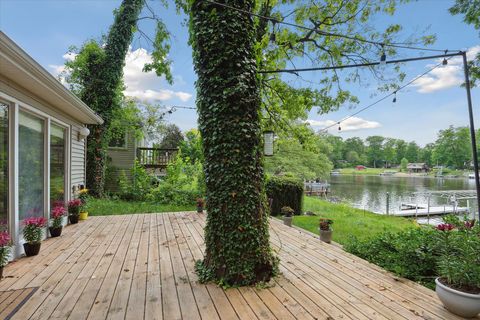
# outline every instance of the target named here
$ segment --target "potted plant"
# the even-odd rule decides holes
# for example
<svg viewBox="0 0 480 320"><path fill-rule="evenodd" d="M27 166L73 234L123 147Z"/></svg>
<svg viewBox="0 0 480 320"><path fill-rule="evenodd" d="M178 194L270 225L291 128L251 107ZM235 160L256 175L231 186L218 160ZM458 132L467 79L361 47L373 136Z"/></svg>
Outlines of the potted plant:
<svg viewBox="0 0 480 320"><path fill-rule="evenodd" d="M8 260L10 255L11 245L11 238L8 232L9 231L3 231L1 232L0 233L0 281L3 277L3 271L4 267L8 264Z"/></svg>
<svg viewBox="0 0 480 320"><path fill-rule="evenodd" d="M87 209L88 203L88 189L84 188L79 191L79 195L78 197L82 203L80 210L79 217L80 220L86 220L88 217L88 213Z"/></svg>
<svg viewBox="0 0 480 320"><path fill-rule="evenodd" d="M332 223L333 225L333 221L332 219L324 218L320 218L319 223L319 230L320 240L327 243L331 243L332 236L333 230L331 227Z"/></svg>
<svg viewBox="0 0 480 320"><path fill-rule="evenodd" d="M46 226L47 220L43 217L31 217L24 219L23 224L24 224L23 235L25 241L26 241L23 245L26 256L34 256L38 254L40 250L42 237L43 228Z"/></svg>
<svg viewBox="0 0 480 320"><path fill-rule="evenodd" d="M80 210L82 203L80 199L73 199L68 202L68 217L71 224L75 224L78 223Z"/></svg>
<svg viewBox="0 0 480 320"><path fill-rule="evenodd" d="M205 201L201 198L197 198L196 201L197 209L197 213L203 213L204 205L205 205Z"/></svg>
<svg viewBox="0 0 480 320"><path fill-rule="evenodd" d="M480 227L472 221L467 221L462 225L453 225L449 223L444 223L437 226L439 238L439 243L441 247L441 255L438 262L438 271L439 277L435 279L436 287L436 292L439 298L447 309L451 312L462 317L471 318L480 313L480 276L479 272L480 268L478 255L480 251Z"/></svg>
<svg viewBox="0 0 480 320"><path fill-rule="evenodd" d="M64 207L62 206L57 206L52 209L51 216L51 225L49 228L49 232L50 230L51 237L59 237L61 234L63 228L62 221L66 211Z"/></svg>
<svg viewBox="0 0 480 320"><path fill-rule="evenodd" d="M281 208L281 212L283 216L283 221L285 226L286 225L290 227L292 226L292 223L294 211L291 207L287 206L285 206Z"/></svg>

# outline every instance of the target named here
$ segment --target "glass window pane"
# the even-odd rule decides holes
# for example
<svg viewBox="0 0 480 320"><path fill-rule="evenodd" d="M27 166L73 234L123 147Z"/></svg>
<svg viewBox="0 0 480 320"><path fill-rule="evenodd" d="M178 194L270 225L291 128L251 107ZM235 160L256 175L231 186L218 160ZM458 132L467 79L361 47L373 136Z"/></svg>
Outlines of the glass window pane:
<svg viewBox="0 0 480 320"><path fill-rule="evenodd" d="M51 123L50 132L50 207L53 208L57 206L64 206L65 198L65 128Z"/></svg>
<svg viewBox="0 0 480 320"><path fill-rule="evenodd" d="M19 219L22 220L27 217L34 216L44 216L44 121L34 116L24 112L19 112L19 157L18 161L19 169Z"/></svg>
<svg viewBox="0 0 480 320"><path fill-rule="evenodd" d="M0 102L0 230L8 229L8 186L8 150L9 132L8 109L8 105Z"/></svg>

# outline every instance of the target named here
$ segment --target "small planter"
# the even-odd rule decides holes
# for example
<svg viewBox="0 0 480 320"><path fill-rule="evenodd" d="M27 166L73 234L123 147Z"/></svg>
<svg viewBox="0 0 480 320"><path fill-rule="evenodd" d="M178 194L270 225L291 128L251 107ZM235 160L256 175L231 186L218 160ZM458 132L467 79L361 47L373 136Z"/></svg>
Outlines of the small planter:
<svg viewBox="0 0 480 320"><path fill-rule="evenodd" d="M332 229L328 230L325 230L319 229L320 240L326 243L331 243L333 231Z"/></svg>
<svg viewBox="0 0 480 320"><path fill-rule="evenodd" d="M49 230L51 237L59 237L61 235L62 231L63 228L61 227L56 228L50 227L49 226Z"/></svg>
<svg viewBox="0 0 480 320"><path fill-rule="evenodd" d="M41 247L41 243L40 242L38 243L24 243L23 245L25 253L27 257L34 256L38 255L39 252Z"/></svg>
<svg viewBox="0 0 480 320"><path fill-rule="evenodd" d="M79 220L79 215L69 215L69 218L68 216L70 224L77 224Z"/></svg>
<svg viewBox="0 0 480 320"><path fill-rule="evenodd" d="M203 207L201 206L197 206L197 213L203 213Z"/></svg>
<svg viewBox="0 0 480 320"><path fill-rule="evenodd" d="M283 216L283 219L284 225L291 227L292 225L293 216Z"/></svg>
<svg viewBox="0 0 480 320"><path fill-rule="evenodd" d="M87 220L88 218L88 212L80 212L79 217L80 220Z"/></svg>
<svg viewBox="0 0 480 320"><path fill-rule="evenodd" d="M436 288L436 292L439 298L444 305L446 309L455 314L465 318L472 318L480 313L480 294L471 294L456 290L449 287L441 283L438 277L436 280L435 278Z"/></svg>

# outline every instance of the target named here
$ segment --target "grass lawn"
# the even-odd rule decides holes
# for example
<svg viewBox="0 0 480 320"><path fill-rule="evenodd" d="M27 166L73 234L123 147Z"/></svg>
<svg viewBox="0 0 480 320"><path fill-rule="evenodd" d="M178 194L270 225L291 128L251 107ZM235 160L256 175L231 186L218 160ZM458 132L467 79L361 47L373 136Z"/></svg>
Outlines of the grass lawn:
<svg viewBox="0 0 480 320"><path fill-rule="evenodd" d="M147 202L140 202L119 200L90 198L88 204L88 211L90 216L111 215L117 215L139 213L154 213L167 212L190 211L195 210L195 206L182 206L158 204Z"/></svg>
<svg viewBox="0 0 480 320"><path fill-rule="evenodd" d="M342 169L338 169L338 170L341 174L352 175L377 175L381 173L387 171L392 172L396 172L398 171L394 169L376 168L367 168L363 170L357 170L354 168L344 168Z"/></svg>
<svg viewBox="0 0 480 320"><path fill-rule="evenodd" d="M295 216L293 220L294 225L314 233L318 235L318 225L319 217L329 218L334 220L333 229L333 240L341 244L345 244L351 235L355 236L360 239L365 239L379 233L386 231L398 232L407 228L415 227L416 224L412 221L404 218L391 216L381 215L359 209L353 208L345 204L334 204L326 201L311 197L304 197L304 211L312 211L320 216Z"/></svg>

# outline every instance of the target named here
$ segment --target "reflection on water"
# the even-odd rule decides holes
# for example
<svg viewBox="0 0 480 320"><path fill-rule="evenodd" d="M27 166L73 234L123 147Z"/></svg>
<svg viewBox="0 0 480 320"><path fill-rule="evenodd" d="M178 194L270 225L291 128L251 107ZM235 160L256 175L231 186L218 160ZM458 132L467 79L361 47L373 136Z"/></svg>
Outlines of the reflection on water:
<svg viewBox="0 0 480 320"><path fill-rule="evenodd" d="M413 177L377 176L355 175L339 175L330 177L331 191L331 195L350 202L353 206L370 211L381 213L385 213L387 205L387 193L390 193L390 213L399 211L401 203L426 204L428 200L427 197L419 195L413 197L413 192L422 192L442 190L475 190L475 181L463 178L445 179L430 177ZM442 205L447 204L447 200L433 196L430 201L431 206ZM460 201L459 206L467 206L466 201ZM470 205L473 206L473 201L470 201Z"/></svg>

